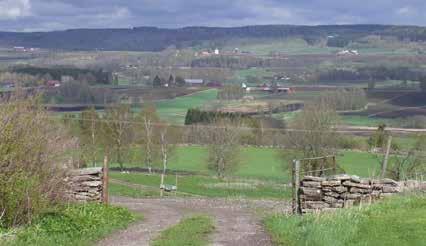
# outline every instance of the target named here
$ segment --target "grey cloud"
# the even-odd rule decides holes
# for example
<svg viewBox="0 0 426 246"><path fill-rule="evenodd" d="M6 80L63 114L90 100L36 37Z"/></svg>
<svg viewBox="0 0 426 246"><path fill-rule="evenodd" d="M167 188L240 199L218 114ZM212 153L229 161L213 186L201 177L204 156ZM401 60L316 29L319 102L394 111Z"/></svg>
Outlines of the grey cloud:
<svg viewBox="0 0 426 246"><path fill-rule="evenodd" d="M78 28L113 28L143 26L177 27L188 26L230 26L268 24L305 24L309 25L322 24L363 24L367 23L390 24L426 25L426 19L423 15L426 10L426 0L400 0L396 1L384 0L371 0L367 1L353 0L212 0L89 0L0 0L0 26L0 30L17 31L39 31Z"/></svg>

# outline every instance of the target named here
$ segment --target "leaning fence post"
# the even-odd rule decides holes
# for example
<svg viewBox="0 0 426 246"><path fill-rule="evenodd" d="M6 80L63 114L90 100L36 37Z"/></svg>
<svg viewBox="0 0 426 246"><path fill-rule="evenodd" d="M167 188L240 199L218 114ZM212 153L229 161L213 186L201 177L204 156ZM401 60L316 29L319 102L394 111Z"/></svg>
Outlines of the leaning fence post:
<svg viewBox="0 0 426 246"><path fill-rule="evenodd" d="M382 168L381 178L385 178L386 174L386 173L388 162L391 146L392 140L392 136L389 136L388 140L387 145L386 151L383 163Z"/></svg>
<svg viewBox="0 0 426 246"><path fill-rule="evenodd" d="M108 170L108 158L106 155L104 158L103 168L102 170L103 174L102 187L103 185L102 196L102 202L106 205L108 205L109 201L108 189L109 179Z"/></svg>
<svg viewBox="0 0 426 246"><path fill-rule="evenodd" d="M293 213L300 213L300 200L299 196L300 180L300 161L298 160L294 160L293 163L293 187Z"/></svg>
<svg viewBox="0 0 426 246"><path fill-rule="evenodd" d="M333 174L336 175L337 173L337 169L336 156L333 156L332 159L333 164L332 162L333 168L332 166L333 170Z"/></svg>

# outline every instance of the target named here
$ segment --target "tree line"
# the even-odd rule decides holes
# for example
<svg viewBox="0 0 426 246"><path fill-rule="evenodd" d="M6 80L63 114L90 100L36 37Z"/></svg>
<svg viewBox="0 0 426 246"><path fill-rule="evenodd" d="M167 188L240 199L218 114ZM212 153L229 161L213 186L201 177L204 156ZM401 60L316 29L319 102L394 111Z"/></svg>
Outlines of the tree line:
<svg viewBox="0 0 426 246"><path fill-rule="evenodd" d="M216 111L207 111L201 110L197 108L192 108L187 111L185 119L185 125L200 124L206 124L213 123L219 119L227 119L231 121L250 120L256 120L250 116L242 114L243 113L224 112Z"/></svg>
<svg viewBox="0 0 426 246"><path fill-rule="evenodd" d="M420 69L405 67L396 67L374 66L367 66L369 67L346 68L335 68L317 72L318 81L323 82L355 81L367 81L372 80L376 81L381 80L392 80L415 81L426 81L426 73L424 70Z"/></svg>
<svg viewBox="0 0 426 246"><path fill-rule="evenodd" d="M11 68L11 72L21 74L26 74L34 76L42 76L50 78L52 80L56 80L60 81L63 76L70 76L73 80L84 81L90 84L111 84L113 79L111 73L100 69L95 70L89 69L85 69L70 67L46 67L24 66L16 66L18 67Z"/></svg>

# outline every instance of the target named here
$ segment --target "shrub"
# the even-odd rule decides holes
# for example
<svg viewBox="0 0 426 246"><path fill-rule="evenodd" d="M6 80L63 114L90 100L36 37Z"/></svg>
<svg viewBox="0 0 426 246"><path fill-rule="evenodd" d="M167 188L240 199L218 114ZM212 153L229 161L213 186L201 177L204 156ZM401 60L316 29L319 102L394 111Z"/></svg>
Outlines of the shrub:
<svg viewBox="0 0 426 246"><path fill-rule="evenodd" d="M64 167L59 165L60 161L59 157L63 155L63 150L67 147L67 143L61 130L55 123L48 119L48 115L42 108L36 98L21 100L15 98L5 101L0 108L0 216L0 226L7 227L24 224L30 222L34 216L40 213L52 203L57 197L61 196Z"/></svg>

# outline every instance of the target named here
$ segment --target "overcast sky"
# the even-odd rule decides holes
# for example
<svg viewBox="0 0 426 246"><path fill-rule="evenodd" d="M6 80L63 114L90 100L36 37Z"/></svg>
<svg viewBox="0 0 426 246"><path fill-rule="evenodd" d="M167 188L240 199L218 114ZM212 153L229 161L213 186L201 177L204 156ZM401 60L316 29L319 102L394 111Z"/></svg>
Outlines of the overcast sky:
<svg viewBox="0 0 426 246"><path fill-rule="evenodd" d="M143 26L173 27L194 26L232 26L274 24L302 24L307 25L330 24L397 24L426 26L426 0L0 0L0 30L7 31L38 31L59 30L77 28L111 28Z"/></svg>

